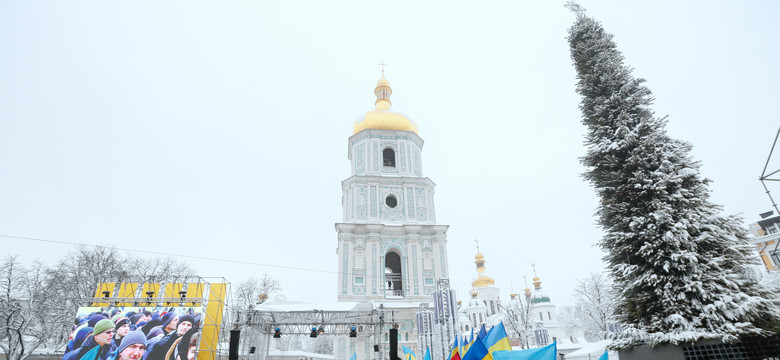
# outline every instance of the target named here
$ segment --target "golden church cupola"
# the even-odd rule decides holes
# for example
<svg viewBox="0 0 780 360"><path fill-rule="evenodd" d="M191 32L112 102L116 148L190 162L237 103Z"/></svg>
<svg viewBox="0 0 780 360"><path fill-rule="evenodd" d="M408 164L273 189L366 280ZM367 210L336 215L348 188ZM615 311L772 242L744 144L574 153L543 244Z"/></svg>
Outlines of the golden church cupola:
<svg viewBox="0 0 780 360"><path fill-rule="evenodd" d="M392 94L392 89L389 82L384 75L384 71L382 71L382 77L377 81L374 93L376 96L375 107L374 111L369 111L355 121L353 128L353 133L356 134L366 129L391 130L410 131L418 134L418 129L417 124L406 115L393 111L390 97Z"/></svg>
<svg viewBox="0 0 780 360"><path fill-rule="evenodd" d="M475 256L475 262L478 274L477 279L472 282L472 287L477 288L486 287L495 285L495 280L491 278L484 274L485 270L485 260L483 255L479 251L479 247L477 243L477 253Z"/></svg>

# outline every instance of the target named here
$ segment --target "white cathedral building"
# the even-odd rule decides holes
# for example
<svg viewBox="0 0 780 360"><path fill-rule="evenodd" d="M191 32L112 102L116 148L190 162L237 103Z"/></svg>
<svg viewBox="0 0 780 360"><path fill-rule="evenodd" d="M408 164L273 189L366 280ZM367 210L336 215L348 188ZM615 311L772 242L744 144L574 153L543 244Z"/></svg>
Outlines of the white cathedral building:
<svg viewBox="0 0 780 360"><path fill-rule="evenodd" d="M559 348L570 350L578 349L585 343L584 336L581 330L568 327L558 321L557 311L556 307L549 297L542 292L541 281L534 271L533 283L534 287L533 293L527 286L524 290L524 300L514 293L510 294L510 299L506 304L502 303L499 288L495 286L495 280L486 275L485 256L480 253L477 245L477 253L475 257L477 276L472 283L469 300L461 303L459 311L459 320L460 330L463 335L470 337L472 332L477 333L483 325L488 329L503 322L513 348L517 349L549 345L555 338L559 343ZM526 312L528 328L519 317ZM523 327L529 334L528 338L524 338L521 334Z"/></svg>

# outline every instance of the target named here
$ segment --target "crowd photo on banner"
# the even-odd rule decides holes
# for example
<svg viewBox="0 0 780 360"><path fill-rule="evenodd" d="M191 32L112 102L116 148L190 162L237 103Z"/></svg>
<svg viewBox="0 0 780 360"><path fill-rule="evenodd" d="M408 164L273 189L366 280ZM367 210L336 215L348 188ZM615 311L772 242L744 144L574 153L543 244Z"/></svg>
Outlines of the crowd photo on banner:
<svg viewBox="0 0 780 360"><path fill-rule="evenodd" d="M198 308L172 307L168 308L158 307L80 307L74 320L62 360L192 360L196 358L202 314L202 309Z"/></svg>

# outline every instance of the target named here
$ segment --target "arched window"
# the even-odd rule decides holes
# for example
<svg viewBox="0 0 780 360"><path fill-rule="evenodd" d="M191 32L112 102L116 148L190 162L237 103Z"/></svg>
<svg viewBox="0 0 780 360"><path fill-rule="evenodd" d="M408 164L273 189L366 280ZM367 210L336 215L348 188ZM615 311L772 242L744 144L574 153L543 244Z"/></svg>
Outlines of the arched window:
<svg viewBox="0 0 780 360"><path fill-rule="evenodd" d="M495 309L495 304L493 300L490 300L490 310L491 314L495 314L496 310Z"/></svg>
<svg viewBox="0 0 780 360"><path fill-rule="evenodd" d="M383 151L383 166L390 167L395 167L395 153L393 149L391 148L385 148Z"/></svg>
<svg viewBox="0 0 780 360"><path fill-rule="evenodd" d="M402 274L401 260L400 255L391 251L386 253L385 258L385 277L386 295L397 297L399 296L403 297Z"/></svg>

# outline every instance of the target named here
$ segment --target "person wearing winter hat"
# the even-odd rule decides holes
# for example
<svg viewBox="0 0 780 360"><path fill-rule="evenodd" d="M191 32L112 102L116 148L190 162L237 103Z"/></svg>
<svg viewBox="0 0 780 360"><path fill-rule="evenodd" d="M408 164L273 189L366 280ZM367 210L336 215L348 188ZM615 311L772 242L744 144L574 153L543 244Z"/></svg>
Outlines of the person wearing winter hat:
<svg viewBox="0 0 780 360"><path fill-rule="evenodd" d="M147 349L145 357L148 357L152 352L159 341L165 336L175 331L178 323L178 315L172 311L166 313L156 321L162 322L162 324L154 327L147 333Z"/></svg>
<svg viewBox="0 0 780 360"><path fill-rule="evenodd" d="M142 359L146 348L146 336L142 331L138 330L128 333L123 339L119 347L117 348L115 360L137 360Z"/></svg>
<svg viewBox="0 0 780 360"><path fill-rule="evenodd" d="M180 317L176 329L177 335L182 336L196 324L195 318L191 315L187 314Z"/></svg>
<svg viewBox="0 0 780 360"><path fill-rule="evenodd" d="M111 348L111 352L115 351L118 347L124 337L129 333L130 329L130 320L126 318L120 318L115 321L115 333L112 339Z"/></svg>
<svg viewBox="0 0 780 360"><path fill-rule="evenodd" d="M85 326L78 329L72 340L72 342L68 342L65 353L63 356L63 360L64 360L66 355L72 351L81 347L84 341L88 336L92 334L93 328Z"/></svg>
<svg viewBox="0 0 780 360"><path fill-rule="evenodd" d="M92 327L94 328L96 324L100 321L104 319L106 319L106 317L99 313L95 313L89 317L88 324L87 326Z"/></svg>
<svg viewBox="0 0 780 360"><path fill-rule="evenodd" d="M96 323L91 334L83 343L80 347L66 354L62 360L106 360L111 349L111 341L116 331L115 329L116 325L110 320L104 318Z"/></svg>
<svg viewBox="0 0 780 360"><path fill-rule="evenodd" d="M134 331L137 327L136 324L140 322L143 316L143 314L141 313L134 313L134 314L128 317L130 321L132 331L133 329Z"/></svg>
<svg viewBox="0 0 780 360"><path fill-rule="evenodd" d="M163 323L163 327L162 329L164 334L166 335L176 330L179 320L179 316L174 313L166 313L162 318Z"/></svg>
<svg viewBox="0 0 780 360"><path fill-rule="evenodd" d="M176 340L171 348L166 355L166 360L192 360L195 356L195 351L197 347L197 337L198 327L196 326L187 331L183 336Z"/></svg>
<svg viewBox="0 0 780 360"><path fill-rule="evenodd" d="M114 317L114 316L118 315L122 315L120 314L121 310L118 308L112 308L110 312L109 313L110 317L108 317L112 319L112 322Z"/></svg>
<svg viewBox="0 0 780 360"><path fill-rule="evenodd" d="M177 344L176 340L183 336L187 331L191 329L195 323L193 316L189 315L182 315L179 319L176 331L168 334L162 338L152 347L146 360L167 360L166 355L171 348Z"/></svg>

